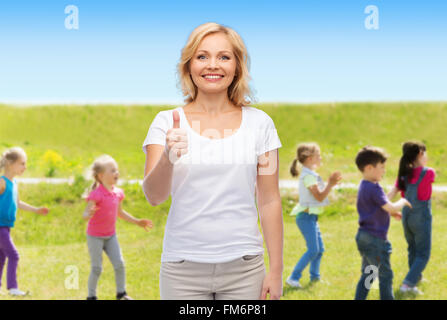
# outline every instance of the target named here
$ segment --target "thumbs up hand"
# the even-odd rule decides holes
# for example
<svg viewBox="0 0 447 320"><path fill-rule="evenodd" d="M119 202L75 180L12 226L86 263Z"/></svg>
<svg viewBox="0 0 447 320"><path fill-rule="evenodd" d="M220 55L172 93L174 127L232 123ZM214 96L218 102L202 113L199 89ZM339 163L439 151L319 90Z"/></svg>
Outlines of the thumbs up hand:
<svg viewBox="0 0 447 320"><path fill-rule="evenodd" d="M187 133L185 129L180 129L180 119L178 111L174 109L173 114L173 128L168 130L166 136L165 153L171 162L171 163L175 163L180 157L188 152L188 140Z"/></svg>

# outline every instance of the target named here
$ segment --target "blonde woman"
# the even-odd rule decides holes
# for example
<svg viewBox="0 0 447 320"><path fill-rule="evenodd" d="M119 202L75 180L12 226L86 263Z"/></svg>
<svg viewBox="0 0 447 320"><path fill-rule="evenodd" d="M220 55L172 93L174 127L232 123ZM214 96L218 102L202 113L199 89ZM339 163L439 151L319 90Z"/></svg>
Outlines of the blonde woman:
<svg viewBox="0 0 447 320"><path fill-rule="evenodd" d="M181 54L178 71L186 105L170 110L159 112L150 126L143 148L146 154L145 178L143 184L143 189L149 203L154 206L161 204L172 194L172 201L165 230L160 277L160 299L266 299L268 295L273 299L279 299L282 293L283 249L283 231L282 210L278 184L278 148L282 147L273 122L265 112L250 106L250 95L247 51L241 38L234 30L215 23L206 23L196 28L191 34ZM261 225L269 257L270 272L265 272L263 240L258 226L257 202Z"/></svg>

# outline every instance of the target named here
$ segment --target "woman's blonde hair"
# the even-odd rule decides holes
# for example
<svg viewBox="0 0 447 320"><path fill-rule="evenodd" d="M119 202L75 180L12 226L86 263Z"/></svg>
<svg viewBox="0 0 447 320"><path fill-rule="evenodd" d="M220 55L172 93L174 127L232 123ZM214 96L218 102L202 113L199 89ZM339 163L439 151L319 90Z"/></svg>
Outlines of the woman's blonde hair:
<svg viewBox="0 0 447 320"><path fill-rule="evenodd" d="M290 168L290 172L293 177L294 177L298 176L299 172L297 166L298 162L303 165L306 160L306 159L316 154L316 152L320 150L319 144L315 143L303 143L298 145L297 150L297 156L293 161Z"/></svg>
<svg viewBox="0 0 447 320"><path fill-rule="evenodd" d="M95 189L98 185L102 183L99 178L99 174L104 172L107 164L111 163L115 163L116 165L116 162L111 156L107 155L102 155L97 158L96 158L91 166L90 171L91 176L94 180L93 184L91 186L88 191L90 192Z"/></svg>
<svg viewBox="0 0 447 320"><path fill-rule="evenodd" d="M0 171L1 171L6 167L7 163L8 165L13 163L20 159L22 157L26 157L26 153L25 152L22 148L18 147L14 147L9 149L4 152L3 153L0 159Z"/></svg>
<svg viewBox="0 0 447 320"><path fill-rule="evenodd" d="M228 89L228 97L233 104L241 107L249 104L253 101L252 92L249 86L250 75L249 74L249 65L250 61L247 50L243 41L239 34L231 28L215 23L205 23L194 29L190 35L186 44L182 50L180 61L178 64L177 69L182 92L185 97L185 102L190 103L196 99L198 90L190 75L190 63L200 43L206 36L217 33L222 33L226 35L233 48L233 52L236 59L236 70L234 79Z"/></svg>

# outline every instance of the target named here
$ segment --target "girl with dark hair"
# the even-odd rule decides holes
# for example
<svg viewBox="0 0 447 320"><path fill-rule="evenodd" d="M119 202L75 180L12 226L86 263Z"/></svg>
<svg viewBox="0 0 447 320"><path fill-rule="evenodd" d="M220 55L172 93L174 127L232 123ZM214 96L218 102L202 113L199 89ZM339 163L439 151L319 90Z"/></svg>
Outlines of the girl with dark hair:
<svg viewBox="0 0 447 320"><path fill-rule="evenodd" d="M432 225L431 202L432 184L435 179L435 171L431 168L425 167L428 161L426 147L423 143L410 141L403 144L397 181L394 187L389 194L390 199L396 195L399 191L411 204L413 208L404 207L402 213L402 219L405 237L408 244L408 257L409 271L405 278L401 287L400 291L404 293L409 292L417 294L423 293L416 286L418 282L422 279L422 273L426 266L430 258Z"/></svg>

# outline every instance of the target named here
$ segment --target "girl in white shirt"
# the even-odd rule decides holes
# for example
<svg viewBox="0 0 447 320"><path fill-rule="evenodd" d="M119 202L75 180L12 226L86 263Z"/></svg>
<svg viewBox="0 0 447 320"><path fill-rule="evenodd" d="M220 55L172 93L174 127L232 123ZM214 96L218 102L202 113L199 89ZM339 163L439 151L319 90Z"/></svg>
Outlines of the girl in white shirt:
<svg viewBox="0 0 447 320"><path fill-rule="evenodd" d="M146 153L146 165L143 189L149 203L154 206L166 201L171 193L172 201L165 230L160 277L160 294L162 299L265 299L269 293L271 299L278 299L282 294L283 246L283 232L282 211L278 183L278 148L282 147L272 119L264 112L249 105L250 90L248 84L248 55L243 41L234 30L214 23L206 23L193 30L183 51L178 68L186 105L175 109L159 112L151 124L143 148ZM263 241L258 225L257 201L261 224L270 260L270 271L265 274Z"/></svg>

